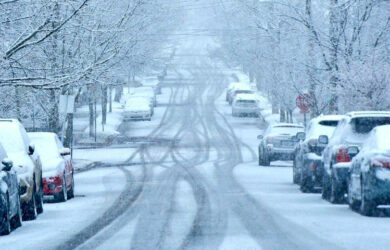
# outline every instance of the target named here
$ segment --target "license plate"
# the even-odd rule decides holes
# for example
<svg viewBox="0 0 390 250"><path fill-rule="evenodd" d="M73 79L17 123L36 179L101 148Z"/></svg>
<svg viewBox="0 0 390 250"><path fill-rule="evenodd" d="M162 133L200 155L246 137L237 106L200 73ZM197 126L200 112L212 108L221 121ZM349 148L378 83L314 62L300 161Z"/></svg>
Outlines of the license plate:
<svg viewBox="0 0 390 250"><path fill-rule="evenodd" d="M282 147L286 147L290 148L294 146L294 142L292 141L281 141L281 145Z"/></svg>

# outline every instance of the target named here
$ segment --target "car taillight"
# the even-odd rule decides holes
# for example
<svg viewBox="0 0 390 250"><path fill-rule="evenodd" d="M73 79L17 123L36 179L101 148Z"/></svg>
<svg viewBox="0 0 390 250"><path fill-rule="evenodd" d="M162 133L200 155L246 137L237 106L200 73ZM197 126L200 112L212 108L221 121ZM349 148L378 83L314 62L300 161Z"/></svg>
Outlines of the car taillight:
<svg viewBox="0 0 390 250"><path fill-rule="evenodd" d="M340 163L343 162L350 162L350 157L347 152L348 151L346 147L341 147L337 150L336 155L336 162Z"/></svg>
<svg viewBox="0 0 390 250"><path fill-rule="evenodd" d="M374 167L390 168L390 161L382 160L383 159L379 160L374 159L372 160L371 161L371 166Z"/></svg>
<svg viewBox="0 0 390 250"><path fill-rule="evenodd" d="M54 183L57 185L62 185L62 177L58 176L53 176L55 177L51 177L47 178L49 182Z"/></svg>

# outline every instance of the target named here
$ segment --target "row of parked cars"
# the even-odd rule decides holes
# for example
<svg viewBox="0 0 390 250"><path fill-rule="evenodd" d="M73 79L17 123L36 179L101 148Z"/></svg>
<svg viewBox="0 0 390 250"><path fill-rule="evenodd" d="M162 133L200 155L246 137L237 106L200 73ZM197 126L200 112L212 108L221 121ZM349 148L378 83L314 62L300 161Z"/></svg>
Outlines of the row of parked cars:
<svg viewBox="0 0 390 250"><path fill-rule="evenodd" d="M260 106L257 92L250 86L244 83L238 82L232 82L228 87L226 93L226 100L232 107L232 116L235 117L247 116L258 117L260 116L261 107Z"/></svg>
<svg viewBox="0 0 390 250"><path fill-rule="evenodd" d="M37 218L37 215L43 212L43 206L44 196L53 198L57 201L65 201L70 198L74 197L74 171L70 155L70 149L64 147L56 134L43 132L39 133L27 133L24 127L18 120L12 119L0 119L0 159L1 163L0 170L0 234L4 235L8 234L14 229L22 225L22 220L33 220Z"/></svg>
<svg viewBox="0 0 390 250"><path fill-rule="evenodd" d="M390 204L390 112L380 111L364 111L360 112L351 112L344 115L329 115L316 117L309 122L306 128L297 124L276 124L269 127L263 136L257 137L262 140L259 146L259 165L269 165L270 160L283 159L293 160L293 182L299 185L302 192L314 192L319 189L323 198L333 203L340 203L347 202L351 209L358 211L364 215L371 216L375 214L377 206Z"/></svg>
<svg viewBox="0 0 390 250"><path fill-rule="evenodd" d="M154 108L157 106L156 95L157 94L161 93L161 88L154 88L150 86L141 86L139 87L129 88L127 93L122 96L121 103L124 110L123 115L124 113L124 120L127 121L151 120L154 113Z"/></svg>

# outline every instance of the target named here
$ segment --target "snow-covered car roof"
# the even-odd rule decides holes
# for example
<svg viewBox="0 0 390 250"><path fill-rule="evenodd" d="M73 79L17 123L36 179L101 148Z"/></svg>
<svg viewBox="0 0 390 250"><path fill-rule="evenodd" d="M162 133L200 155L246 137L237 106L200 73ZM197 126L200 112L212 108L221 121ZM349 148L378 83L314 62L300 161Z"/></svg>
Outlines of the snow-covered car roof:
<svg viewBox="0 0 390 250"><path fill-rule="evenodd" d="M274 123L276 124L272 124L271 127L291 127L304 128L304 126L300 124L288 123Z"/></svg>
<svg viewBox="0 0 390 250"><path fill-rule="evenodd" d="M329 120L330 121L338 121L342 119L342 118L346 116L342 115L321 115L312 119L313 120L314 120L318 122L321 121Z"/></svg>
<svg viewBox="0 0 390 250"><path fill-rule="evenodd" d="M345 114L348 116L352 118L355 117L375 117L386 116L390 116L390 111L355 111Z"/></svg>
<svg viewBox="0 0 390 250"><path fill-rule="evenodd" d="M258 100L257 96L253 93L248 93L250 94L244 93L242 94L237 94L235 98L236 101L241 100L252 100L256 101Z"/></svg>

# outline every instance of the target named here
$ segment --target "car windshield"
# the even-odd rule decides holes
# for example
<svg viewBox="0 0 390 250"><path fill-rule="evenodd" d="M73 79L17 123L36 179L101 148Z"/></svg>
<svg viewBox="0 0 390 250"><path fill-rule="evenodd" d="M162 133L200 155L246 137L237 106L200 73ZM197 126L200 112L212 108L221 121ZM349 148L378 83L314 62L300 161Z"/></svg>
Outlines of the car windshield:
<svg viewBox="0 0 390 250"><path fill-rule="evenodd" d="M238 99L237 104L245 106L246 105L255 105L256 103L256 101L254 100L239 100Z"/></svg>
<svg viewBox="0 0 390 250"><path fill-rule="evenodd" d="M39 154L42 159L45 160L59 157L60 155L56 141L54 136L42 136L38 135L36 136L32 136L30 135L31 142L35 145L35 148Z"/></svg>
<svg viewBox="0 0 390 250"><path fill-rule="evenodd" d="M0 122L0 141L2 144L7 153L14 153L23 152L27 149L25 145L19 130L18 127L13 124L6 122Z"/></svg>

